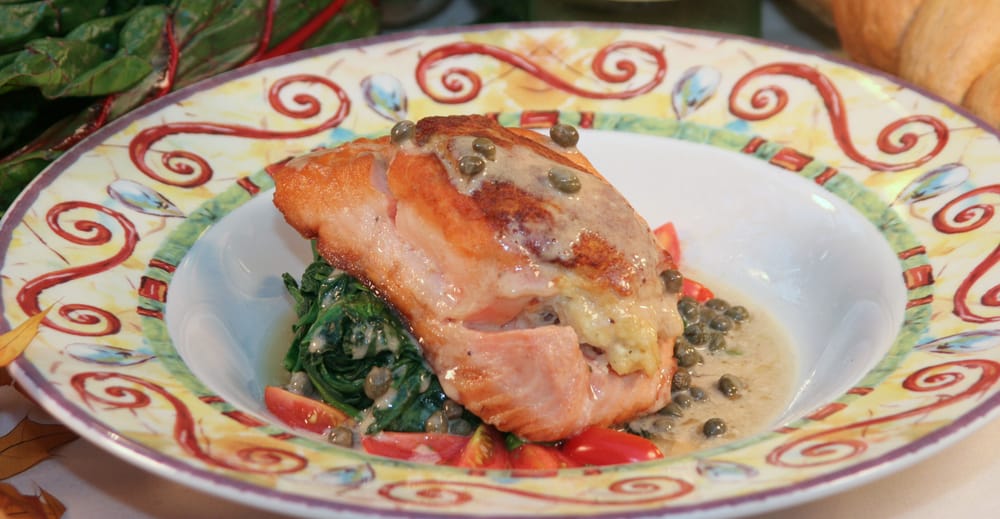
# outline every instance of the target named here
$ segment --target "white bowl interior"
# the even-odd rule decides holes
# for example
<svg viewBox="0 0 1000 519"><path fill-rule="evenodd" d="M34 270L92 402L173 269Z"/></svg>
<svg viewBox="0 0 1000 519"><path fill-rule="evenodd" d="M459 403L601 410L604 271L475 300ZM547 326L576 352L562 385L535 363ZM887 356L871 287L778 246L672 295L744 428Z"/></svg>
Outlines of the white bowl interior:
<svg viewBox="0 0 1000 519"><path fill-rule="evenodd" d="M746 297L750 306L766 307L789 334L799 366L795 393L778 421L794 419L843 394L881 360L894 341L902 323L906 297L899 262L877 229L847 203L811 182L758 159L704 145L658 137L603 131L583 131L580 146L598 169L608 177L653 227L670 220L676 224L683 247L683 270L694 273L708 284L721 284ZM173 276L165 318L174 345L190 369L205 385L241 409L266 419L269 415L262 402L263 386L279 382L281 358L287 348L294 309L280 278L283 271L298 277L311 258L309 244L290 229L273 206L270 194L264 192L211 227L190 250Z"/></svg>

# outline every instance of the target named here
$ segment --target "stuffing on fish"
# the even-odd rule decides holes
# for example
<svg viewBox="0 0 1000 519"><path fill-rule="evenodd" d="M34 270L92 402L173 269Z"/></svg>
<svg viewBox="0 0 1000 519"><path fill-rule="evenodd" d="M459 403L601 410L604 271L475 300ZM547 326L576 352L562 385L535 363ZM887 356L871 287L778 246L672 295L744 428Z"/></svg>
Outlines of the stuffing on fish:
<svg viewBox="0 0 1000 519"><path fill-rule="evenodd" d="M537 442L563 439L591 425L608 426L660 408L670 400L674 341L682 328L674 294L667 294L659 274L672 266L672 258L658 247L649 226L575 147L575 140L555 139L530 130L503 127L487 116L440 116L396 124L390 137L362 139L295 158L273 172L275 184L274 202L289 224L305 238L317 240L318 251L329 263L367 282L405 318L448 397L497 428Z"/></svg>

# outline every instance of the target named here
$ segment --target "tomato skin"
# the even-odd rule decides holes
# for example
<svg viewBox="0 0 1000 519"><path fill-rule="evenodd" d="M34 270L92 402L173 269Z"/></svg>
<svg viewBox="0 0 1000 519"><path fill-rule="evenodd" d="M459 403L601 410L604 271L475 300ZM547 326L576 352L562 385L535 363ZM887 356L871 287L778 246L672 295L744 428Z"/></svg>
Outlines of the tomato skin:
<svg viewBox="0 0 1000 519"><path fill-rule="evenodd" d="M495 428L481 423L477 428L462 451L452 464L459 467L489 469L501 469L509 467L509 458L506 444L502 435Z"/></svg>
<svg viewBox="0 0 1000 519"><path fill-rule="evenodd" d="M549 445L533 443L523 443L510 452L510 465L512 469L529 470L548 470L575 467L581 466L580 464L564 455L560 449Z"/></svg>
<svg viewBox="0 0 1000 519"><path fill-rule="evenodd" d="M652 442L639 436L602 427L590 427L566 441L562 448L562 453L570 459L582 465L610 465L652 460L662 458L664 454Z"/></svg>
<svg viewBox="0 0 1000 519"><path fill-rule="evenodd" d="M363 436L361 443L364 450L368 453L401 460L439 464L450 464L463 450L469 441L469 437L444 433L390 432L385 431L372 435Z"/></svg>
<svg viewBox="0 0 1000 519"><path fill-rule="evenodd" d="M714 298L714 293L709 289L698 282L685 277L683 277L681 293L684 296L692 297L699 303L703 303L713 298Z"/></svg>
<svg viewBox="0 0 1000 519"><path fill-rule="evenodd" d="M673 222L668 222L656 228L653 232L659 247L669 254L675 267L680 265L681 261L681 254L680 243Z"/></svg>
<svg viewBox="0 0 1000 519"><path fill-rule="evenodd" d="M345 413L320 401L301 395L293 393L277 386L266 386L264 394L264 399L267 409L285 424L291 427L315 433L322 434L344 422L348 417Z"/></svg>

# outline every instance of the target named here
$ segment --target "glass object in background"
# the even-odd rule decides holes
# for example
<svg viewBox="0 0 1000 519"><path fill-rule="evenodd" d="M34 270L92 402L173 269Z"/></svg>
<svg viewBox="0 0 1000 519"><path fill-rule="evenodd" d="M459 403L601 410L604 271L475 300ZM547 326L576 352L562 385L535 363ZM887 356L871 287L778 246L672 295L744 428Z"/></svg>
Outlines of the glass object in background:
<svg viewBox="0 0 1000 519"><path fill-rule="evenodd" d="M490 0L493 7L503 15L517 20L580 21L643 23L686 27L753 36L761 36L761 0L518 0L514 1Z"/></svg>

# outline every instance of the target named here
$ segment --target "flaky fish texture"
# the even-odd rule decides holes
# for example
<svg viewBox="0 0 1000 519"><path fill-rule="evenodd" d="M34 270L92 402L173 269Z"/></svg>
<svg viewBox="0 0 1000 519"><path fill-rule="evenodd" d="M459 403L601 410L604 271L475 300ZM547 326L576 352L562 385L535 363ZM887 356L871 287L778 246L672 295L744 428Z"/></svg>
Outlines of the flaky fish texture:
<svg viewBox="0 0 1000 519"><path fill-rule="evenodd" d="M674 341L682 329L674 295L667 293L658 275L673 264L668 254L658 247L647 223L572 145L565 147L534 131L504 128L486 116L428 117L417 122L412 132L376 139L362 139L293 159L275 172L274 203L291 226L307 239L317 239L319 253L331 264L367 282L406 319L446 394L488 423L529 440L544 441L566 438L589 426L616 424L669 403Z"/></svg>

